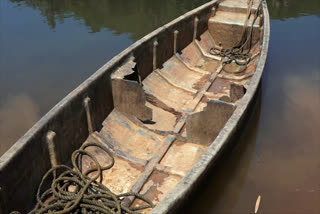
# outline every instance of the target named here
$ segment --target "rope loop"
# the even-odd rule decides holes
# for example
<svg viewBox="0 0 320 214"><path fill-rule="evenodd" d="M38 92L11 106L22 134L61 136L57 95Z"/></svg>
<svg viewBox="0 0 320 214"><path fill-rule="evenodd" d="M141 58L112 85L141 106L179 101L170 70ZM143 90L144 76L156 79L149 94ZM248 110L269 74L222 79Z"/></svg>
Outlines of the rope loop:
<svg viewBox="0 0 320 214"><path fill-rule="evenodd" d="M120 194L115 194L108 188L102 184L103 177L103 171L110 169L114 166L115 160L111 152L100 143L90 142L83 144L79 149L74 151L71 158L72 168L65 165L57 165L46 172L41 181L37 191L37 202L33 210L28 214L39 214L52 213L59 214L72 213L121 214L125 213L132 214L138 214L140 210L154 207L153 203L142 195L137 193L131 192ZM105 152L108 156L109 163L105 166L102 166L94 154L85 149L89 147L95 147L100 149ZM124 197L129 197L133 196L137 199L143 201L145 205L138 206L133 208L124 206L121 203ZM95 164L95 167L83 172L82 165L83 157L86 156ZM51 180L50 188L43 190L43 186L47 186ZM14 211L11 214L20 212Z"/></svg>
<svg viewBox="0 0 320 214"><path fill-rule="evenodd" d="M251 12L253 5L253 1L255 0L250 0L248 3L247 13L246 15L246 19L241 33L240 40L235 43L232 48L213 47L209 50L209 54L219 56L223 58L222 63L222 68L225 72L234 74L244 72L247 68L247 67L251 60L251 56L252 56L250 52L252 44L252 41L253 27L258 17L262 0L259 0L258 6L256 12L249 30L248 31L248 26L249 20L251 16ZM239 66L240 66L240 70L236 71L229 70L225 68L225 65L230 64L234 63ZM244 50L245 47L248 47L248 49Z"/></svg>

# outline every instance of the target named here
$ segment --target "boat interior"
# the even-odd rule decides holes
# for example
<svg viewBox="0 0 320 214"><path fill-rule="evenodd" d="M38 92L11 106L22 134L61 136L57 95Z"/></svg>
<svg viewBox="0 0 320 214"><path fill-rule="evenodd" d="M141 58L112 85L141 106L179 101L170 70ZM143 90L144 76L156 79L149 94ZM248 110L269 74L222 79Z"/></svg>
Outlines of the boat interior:
<svg viewBox="0 0 320 214"><path fill-rule="evenodd" d="M155 204L159 203L181 180L215 139L237 106L237 102L243 97L249 84L259 58L261 36L263 31L260 16L256 20L253 26L252 46L250 50L251 60L244 70L240 72L241 66L230 65L228 69L233 72L226 72L223 68L223 57L210 54L212 48L220 45L224 48L231 48L239 37L246 20L247 6L247 0L225 0L213 8L208 21L208 28L198 36L197 28L198 18L194 17L193 27L194 25L193 41L181 50L177 50L180 35L179 31L173 31L173 56L160 65L157 60L157 50L161 44L155 39L153 43L152 55L153 69L151 73L143 76L139 72L139 64L144 63L132 56L125 60L111 76L114 109L103 122L100 130L92 132L87 141L97 141L103 144L114 154L115 162L113 168L104 172L104 180L101 182L117 194L128 192L137 192L147 197ZM134 207L141 206L144 202L130 197L125 203ZM108 161L104 153L97 150L94 152L98 160L102 162ZM251 13L256 13L258 1L254 1ZM83 166L86 170L90 168L90 161L84 161ZM150 208L143 212L149 212Z"/></svg>

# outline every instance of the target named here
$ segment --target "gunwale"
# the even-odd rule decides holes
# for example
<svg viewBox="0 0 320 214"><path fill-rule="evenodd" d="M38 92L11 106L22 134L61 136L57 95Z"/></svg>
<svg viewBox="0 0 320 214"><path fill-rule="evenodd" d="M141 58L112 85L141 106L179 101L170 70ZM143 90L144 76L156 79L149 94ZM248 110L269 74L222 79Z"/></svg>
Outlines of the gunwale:
<svg viewBox="0 0 320 214"><path fill-rule="evenodd" d="M165 199L160 202L150 213L163 213L172 212L174 209L191 190L192 186L196 185L198 179L211 167L218 155L228 143L239 124L241 120L245 115L248 107L252 101L252 99L257 90L262 74L267 55L270 31L269 17L266 2L263 3L264 25L264 31L262 47L260 57L254 74L250 82L250 86L245 95L237 105L236 109L226 124L217 137L188 173L184 177ZM39 121L12 147L0 158L0 177L7 166L8 168L12 160L27 147L34 135L42 134L44 130L48 129L47 125L50 121L55 119L56 114L63 113L64 109L67 108L71 100L78 98L79 94L86 94L86 90L93 85L93 84L97 79L102 78L108 70L112 70L116 64L120 64L125 60L140 46L151 41L159 34L165 31L181 21L193 17L198 13L205 9L210 8L215 4L221 1L217 0L213 0L195 9L190 11L167 24L157 29L136 42L105 64L73 91L62 100Z"/></svg>

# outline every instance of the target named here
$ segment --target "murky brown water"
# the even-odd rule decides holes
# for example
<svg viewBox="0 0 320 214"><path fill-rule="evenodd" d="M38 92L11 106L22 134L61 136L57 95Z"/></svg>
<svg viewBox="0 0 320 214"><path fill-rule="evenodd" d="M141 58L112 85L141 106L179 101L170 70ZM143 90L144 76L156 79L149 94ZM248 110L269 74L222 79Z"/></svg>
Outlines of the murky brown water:
<svg viewBox="0 0 320 214"><path fill-rule="evenodd" d="M232 152L224 157L221 162L206 179L203 184L180 213L254 213L255 201L258 195L262 196L259 213L279 213L316 214L320 213L320 47L320 0L268 0L271 17L271 38L268 59L262 82L261 97L252 118ZM202 0L158 0L154 1L144 0L66 0L60 1L42 0L25 1L17 0L2 0L0 4L0 119L0 155L4 152L55 104L103 64L136 40L158 27L206 1Z"/></svg>

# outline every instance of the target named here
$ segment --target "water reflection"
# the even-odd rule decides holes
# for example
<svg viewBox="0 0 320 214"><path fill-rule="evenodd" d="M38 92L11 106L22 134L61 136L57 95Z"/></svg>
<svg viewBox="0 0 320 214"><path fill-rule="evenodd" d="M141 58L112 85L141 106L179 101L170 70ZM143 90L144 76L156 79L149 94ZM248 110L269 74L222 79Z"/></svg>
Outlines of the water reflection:
<svg viewBox="0 0 320 214"><path fill-rule="evenodd" d="M301 16L310 15L316 15L320 16L320 1L318 0L309 0L305 1L299 0L267 0L268 5L271 18L274 19L280 19L282 20L286 18L293 18Z"/></svg>
<svg viewBox="0 0 320 214"><path fill-rule="evenodd" d="M209 1L205 0L122 0L89 0L65 0L61 1L49 0L34 0L30 1L18 0L9 0L23 7L27 6L37 9L45 17L48 24L53 30L56 26L56 22L63 23L66 18L72 17L77 20L81 20L81 23L89 27L92 33L100 32L104 28L110 29L117 34L130 33L130 38L133 40L137 40L150 32L157 27L167 23L180 15L185 13L191 9Z"/></svg>
<svg viewBox="0 0 320 214"><path fill-rule="evenodd" d="M21 94L21 95L10 96L10 98L1 103L0 106L0 154L4 153L11 145L11 142L14 142L18 140L22 133L26 132L34 123L40 119L39 112L39 108L34 102L28 95Z"/></svg>
<svg viewBox="0 0 320 214"><path fill-rule="evenodd" d="M30 7L39 10L41 14L45 19L50 28L55 29L57 23L64 23L65 19L72 17L88 27L92 33L100 32L104 28L112 30L117 34L130 33L130 38L136 40L150 32L154 29L168 22L191 9L209 1L207 0L120 0L115 1L113 0L65 0L61 1L49 0L32 0L28 1L22 0L9 0L21 7ZM320 14L320 0L314 0L303 1L299 0L268 0L268 4L270 9L270 14L273 19L282 19L296 17L303 15Z"/></svg>

